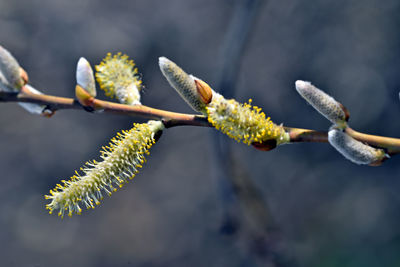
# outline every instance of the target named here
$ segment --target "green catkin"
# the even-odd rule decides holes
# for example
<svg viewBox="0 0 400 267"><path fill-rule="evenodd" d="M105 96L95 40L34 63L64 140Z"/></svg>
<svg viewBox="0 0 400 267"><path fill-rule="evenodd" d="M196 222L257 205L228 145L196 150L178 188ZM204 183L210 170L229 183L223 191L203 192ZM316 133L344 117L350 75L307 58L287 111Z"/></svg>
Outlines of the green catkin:
<svg viewBox="0 0 400 267"><path fill-rule="evenodd" d="M94 160L88 162L80 169L81 173L76 172L68 181L62 180L63 185L59 184L52 190L50 190L50 194L44 197L52 201L46 206L50 214L55 210L59 210L58 215L63 217L65 212L71 217L73 213L80 214L82 210L80 204L84 205L88 208L93 208L98 205L103 197L102 192L106 192L109 195L134 177L145 161L145 155L149 154L148 150L155 142L156 134L164 129L163 123L159 121L150 121L147 123L139 124L135 124L131 130L118 133L116 137L111 140L109 146L102 147L101 154L102 161L98 162Z"/></svg>

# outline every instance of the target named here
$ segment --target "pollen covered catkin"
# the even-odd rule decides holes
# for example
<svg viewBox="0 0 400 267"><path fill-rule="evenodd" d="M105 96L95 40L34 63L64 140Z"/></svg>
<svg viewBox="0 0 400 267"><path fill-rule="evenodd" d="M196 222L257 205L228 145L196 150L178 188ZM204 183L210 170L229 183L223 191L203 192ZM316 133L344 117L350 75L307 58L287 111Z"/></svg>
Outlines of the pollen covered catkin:
<svg viewBox="0 0 400 267"><path fill-rule="evenodd" d="M96 72L95 76L98 83L99 83L100 89L104 90L106 95L112 98L116 97L120 103L131 105L140 104L140 91L143 86L137 69L133 61L129 59L127 55L123 55L119 53L112 55L109 52L100 64L95 66Z"/></svg>
<svg viewBox="0 0 400 267"><path fill-rule="evenodd" d="M359 164L372 164L383 160L386 156L384 150L374 148L359 141L353 138L341 130L336 128L331 128L328 133L328 140L331 145L346 158L354 163Z"/></svg>
<svg viewBox="0 0 400 267"><path fill-rule="evenodd" d="M289 142L290 139L288 133L286 133L283 127L275 124L262 112L261 108L251 105L251 98L248 103L242 104L233 99L227 100L221 95L213 91L213 97L211 102L206 106L208 120L214 127L235 140L250 145L254 143L261 143L271 139L276 140L277 145Z"/></svg>
<svg viewBox="0 0 400 267"><path fill-rule="evenodd" d="M163 130L165 125L160 121L149 121L148 123L136 124L130 131L123 131L110 141L110 145L102 148L101 154L102 162L93 161L87 162L84 167L80 169L81 173L76 172L69 181L62 180L63 185L57 184L54 190L50 190L50 194L44 197L52 201L46 206L50 214L55 210L59 210L58 215L63 217L65 212L70 216L74 213L80 214L82 210L80 206L82 204L89 208L93 208L98 205L103 197L102 192L109 194L117 190L117 187L121 187L136 175L139 169L145 161L145 156L150 148L156 141L159 132Z"/></svg>

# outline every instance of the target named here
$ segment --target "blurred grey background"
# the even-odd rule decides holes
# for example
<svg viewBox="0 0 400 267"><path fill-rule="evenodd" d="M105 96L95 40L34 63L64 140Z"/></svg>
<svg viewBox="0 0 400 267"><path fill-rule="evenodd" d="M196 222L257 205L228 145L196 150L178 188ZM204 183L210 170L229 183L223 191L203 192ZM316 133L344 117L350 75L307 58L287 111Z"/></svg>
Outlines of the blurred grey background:
<svg viewBox="0 0 400 267"><path fill-rule="evenodd" d="M380 167L358 166L346 160L327 144L300 144L283 146L271 152L262 152L230 140L232 153L242 173L254 183L279 232L279 242L273 242L269 249L278 252L266 262L256 260L246 239L234 234L221 231L225 209L215 177L209 129L197 127L179 127L168 130L153 148L147 164L131 183L114 194L94 210L85 211L81 216L61 219L47 214L44 195L62 179L67 179L88 159L98 159L100 148L121 129L129 129L133 122L144 120L124 116L91 114L79 111L59 111L50 119L29 114L14 103L1 103L0 108L0 163L1 175L0 198L0 266L258 266L400 266L400 204L399 187L400 158L394 157ZM340 100L351 112L350 126L363 132L399 137L400 41L400 2L396 0L336 1L304 1L272 0L260 6L241 58L235 96L241 102L250 98L276 122L289 126L327 130L330 124L302 100L295 90L294 83L297 79L308 80ZM76 62L83 55L94 65L100 62L107 52L124 52L135 60L143 77L146 88L142 97L144 105L181 112L193 112L166 83L158 68L158 56L165 56L213 86L217 78L225 36L234 12L235 1L221 0L122 1L0 0L0 44L10 50L28 72L32 85L48 94L70 97L74 95Z"/></svg>

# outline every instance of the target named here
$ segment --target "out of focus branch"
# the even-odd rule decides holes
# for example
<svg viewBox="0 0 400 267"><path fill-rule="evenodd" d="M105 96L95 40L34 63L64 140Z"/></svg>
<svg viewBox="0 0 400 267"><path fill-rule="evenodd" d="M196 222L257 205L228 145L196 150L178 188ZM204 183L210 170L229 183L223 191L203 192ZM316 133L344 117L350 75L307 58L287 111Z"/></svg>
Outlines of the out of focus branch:
<svg viewBox="0 0 400 267"><path fill-rule="evenodd" d="M223 210L223 220L221 230L225 233L236 234L236 237L242 237L248 249L247 250L248 255L256 256L255 258L261 265L282 266L279 259L282 255L274 249L278 246L271 236L272 232L277 233L275 227L268 205L254 184L251 178L244 170L239 161L234 162L234 160L228 140L216 132L212 132L211 137L213 143L212 150L213 153L215 174ZM256 0L238 0L220 53L220 61L219 72L217 76L216 86L221 94L229 98L234 98L240 64L244 49L253 27L256 21L257 15L264 1Z"/></svg>

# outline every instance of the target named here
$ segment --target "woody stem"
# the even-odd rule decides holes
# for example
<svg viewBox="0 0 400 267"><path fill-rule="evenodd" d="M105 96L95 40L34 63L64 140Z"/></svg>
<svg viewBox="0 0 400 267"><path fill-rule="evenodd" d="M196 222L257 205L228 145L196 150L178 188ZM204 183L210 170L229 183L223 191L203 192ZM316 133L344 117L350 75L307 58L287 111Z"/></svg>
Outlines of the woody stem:
<svg viewBox="0 0 400 267"><path fill-rule="evenodd" d="M87 111L101 111L105 113L110 113L131 116L141 117L151 119L158 119L162 120L166 128L188 125L193 126L212 127L205 116L199 115L179 113L153 108L143 105L137 105L133 106L122 104L101 100L91 97L88 102L90 109L80 104L77 100L72 98L60 97L43 94L34 94L23 88L20 93L12 92L0 92L0 102L14 102L33 103L43 105L49 110L53 112L65 109L84 109ZM346 133L358 140L372 146L385 149L389 155L400 153L400 139L366 134L358 132L348 127ZM289 127L284 127L289 134L291 143L306 142L319 142L328 143L327 131L319 131L308 129Z"/></svg>

